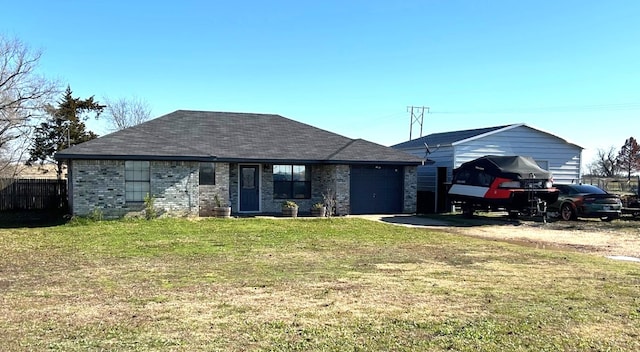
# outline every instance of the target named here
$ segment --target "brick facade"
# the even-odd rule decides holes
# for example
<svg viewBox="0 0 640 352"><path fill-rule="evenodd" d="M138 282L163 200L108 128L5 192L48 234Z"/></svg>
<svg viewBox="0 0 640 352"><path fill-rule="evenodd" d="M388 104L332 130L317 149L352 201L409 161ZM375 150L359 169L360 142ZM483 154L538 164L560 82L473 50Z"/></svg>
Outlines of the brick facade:
<svg viewBox="0 0 640 352"><path fill-rule="evenodd" d="M190 216L198 214L199 200L199 162L153 161L150 164L150 184L151 194L155 199L155 207L162 213L168 213L168 215L183 216Z"/></svg>
<svg viewBox="0 0 640 352"><path fill-rule="evenodd" d="M216 163L216 178L215 185L199 185L199 162L173 161L150 161L150 189L155 201L155 207L160 215L175 216L210 216L215 205L214 199L217 194L223 205L231 205L233 213L237 213L239 201L238 163ZM74 215L85 216L98 209L107 218L121 217L131 213L139 213L145 208L142 202L130 203L125 202L125 162L121 160L73 160L70 178L73 211ZM336 199L336 215L346 215L350 213L350 165L311 165L311 199L295 199L301 214L309 213L312 205L323 201L323 194L334 192ZM260 164L260 205L261 213L279 214L284 200L273 198L273 166L269 164ZM405 166L404 171L404 200L403 209L404 213L413 213L416 209L417 166Z"/></svg>
<svg viewBox="0 0 640 352"><path fill-rule="evenodd" d="M314 178L312 185L312 194L316 197L318 202L323 202L323 195L333 195L336 199L336 204L335 215L348 215L350 212L350 167L347 165L319 165L312 170Z"/></svg>
<svg viewBox="0 0 640 352"><path fill-rule="evenodd" d="M404 166L404 186L403 188L404 192L403 213L415 213L417 209L417 166Z"/></svg>
<svg viewBox="0 0 640 352"><path fill-rule="evenodd" d="M215 185L199 185L199 216L212 216L214 207L216 206L215 197L217 195L222 206L227 206L233 204L230 197L230 172L228 163L215 163Z"/></svg>
<svg viewBox="0 0 640 352"><path fill-rule="evenodd" d="M125 200L124 161L116 160L74 160L71 169L70 189L71 203L73 207L73 214L83 216L90 214L93 210L99 210L107 217L118 217L123 215L129 210Z"/></svg>
<svg viewBox="0 0 640 352"><path fill-rule="evenodd" d="M299 205L299 212L303 214L310 213L312 204L323 202L323 194L326 194L328 190L334 191L338 200L337 207L337 214L342 215L349 214L349 165L311 165L311 199L293 199ZM281 213L282 204L289 199L274 199L273 190L273 165L269 164L260 165L260 191L261 195L260 204L261 213L273 214L277 214ZM230 199L233 205L238 205L239 199L238 164L232 164L229 171Z"/></svg>
<svg viewBox="0 0 640 352"><path fill-rule="evenodd" d="M141 212L144 208L144 202L125 202L125 160L74 160L71 181L73 214L83 216L87 215L94 211L99 211L107 218L121 217L128 214ZM154 199L155 207L160 215L184 216L197 215L199 202L198 181L199 162L153 161L150 164L150 192Z"/></svg>

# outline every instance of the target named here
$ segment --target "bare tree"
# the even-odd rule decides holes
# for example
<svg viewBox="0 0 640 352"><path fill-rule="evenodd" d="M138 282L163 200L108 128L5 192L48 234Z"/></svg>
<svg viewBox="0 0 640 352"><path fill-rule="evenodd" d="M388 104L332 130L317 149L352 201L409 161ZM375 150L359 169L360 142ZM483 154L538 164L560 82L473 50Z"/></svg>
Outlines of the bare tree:
<svg viewBox="0 0 640 352"><path fill-rule="evenodd" d="M110 130L115 131L120 130L137 125L150 119L151 115L151 110L147 102L137 97L125 98L121 98L114 100L107 98L103 98L106 104L106 110L103 116L106 118L110 125Z"/></svg>
<svg viewBox="0 0 640 352"><path fill-rule="evenodd" d="M614 147L612 145L608 150L600 149L597 150L597 154L595 158L591 164L589 164L589 170L594 176L609 177L613 177L617 175L619 170L618 165L616 161L617 157L617 153Z"/></svg>
<svg viewBox="0 0 640 352"><path fill-rule="evenodd" d="M58 91L57 83L46 79L42 76L36 73L36 68L41 57L41 52L31 50L19 40L6 38L0 34L0 160L0 171L17 161L24 156L24 143L19 143L19 139L28 137L33 128L32 121L43 113L44 107Z"/></svg>
<svg viewBox="0 0 640 352"><path fill-rule="evenodd" d="M31 142L31 132L21 137L11 141L5 145L5 146L0 152L0 178L15 178L21 171L27 167L23 162L28 156L28 149Z"/></svg>

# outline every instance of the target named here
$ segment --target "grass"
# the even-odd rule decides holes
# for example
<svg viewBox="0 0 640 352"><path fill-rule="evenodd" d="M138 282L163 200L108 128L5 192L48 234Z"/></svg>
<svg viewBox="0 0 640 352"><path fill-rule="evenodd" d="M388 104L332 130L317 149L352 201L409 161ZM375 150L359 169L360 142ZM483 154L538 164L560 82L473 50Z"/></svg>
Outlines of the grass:
<svg viewBox="0 0 640 352"><path fill-rule="evenodd" d="M411 229L357 219L271 220L267 219L205 220L166 219L150 221L77 222L53 227L0 229L0 330L3 350L130 350L223 351L360 350L554 351L632 351L640 348L640 266L577 253L541 250L420 229Z"/></svg>

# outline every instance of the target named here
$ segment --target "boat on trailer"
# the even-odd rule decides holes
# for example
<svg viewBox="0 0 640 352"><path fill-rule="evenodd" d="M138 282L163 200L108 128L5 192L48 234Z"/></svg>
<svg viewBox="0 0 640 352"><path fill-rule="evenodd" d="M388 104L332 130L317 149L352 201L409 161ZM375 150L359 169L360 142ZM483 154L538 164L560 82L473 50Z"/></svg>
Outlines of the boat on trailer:
<svg viewBox="0 0 640 352"><path fill-rule="evenodd" d="M521 156L499 156L489 155L464 163L453 171L453 179L448 192L449 197L453 204L462 209L463 214L470 216L476 211L508 211L511 218L517 218L520 214L528 216L541 216L546 223L547 216L547 204L553 203L558 199L559 191L553 187L553 178L550 172L539 167L531 157Z"/></svg>

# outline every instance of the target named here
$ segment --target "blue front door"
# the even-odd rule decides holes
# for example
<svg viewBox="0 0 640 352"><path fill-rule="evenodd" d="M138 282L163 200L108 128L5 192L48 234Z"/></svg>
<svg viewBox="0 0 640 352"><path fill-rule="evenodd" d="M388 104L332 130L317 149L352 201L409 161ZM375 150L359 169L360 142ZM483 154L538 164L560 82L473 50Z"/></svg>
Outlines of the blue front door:
<svg viewBox="0 0 640 352"><path fill-rule="evenodd" d="M259 198L260 193L259 186L259 165L240 165L240 200L239 211L244 212L255 212L259 211Z"/></svg>

